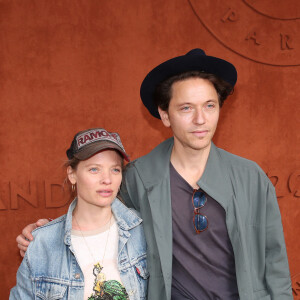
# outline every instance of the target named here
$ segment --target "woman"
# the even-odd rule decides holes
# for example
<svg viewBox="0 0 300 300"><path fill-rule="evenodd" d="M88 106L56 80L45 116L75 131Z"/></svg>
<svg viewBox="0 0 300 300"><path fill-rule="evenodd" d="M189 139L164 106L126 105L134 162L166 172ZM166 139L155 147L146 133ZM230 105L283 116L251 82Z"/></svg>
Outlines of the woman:
<svg viewBox="0 0 300 300"><path fill-rule="evenodd" d="M70 147L67 151L67 175L72 187L72 191L77 191L77 196L69 207L67 214L35 230L34 239L30 244L17 274L17 285L11 290L10 299L75 299L102 300L145 299L147 292L146 245L142 225L142 221L134 210L128 208L116 197L122 180L123 159L130 161L117 133L111 133L101 128L96 128L83 131L76 134Z"/></svg>

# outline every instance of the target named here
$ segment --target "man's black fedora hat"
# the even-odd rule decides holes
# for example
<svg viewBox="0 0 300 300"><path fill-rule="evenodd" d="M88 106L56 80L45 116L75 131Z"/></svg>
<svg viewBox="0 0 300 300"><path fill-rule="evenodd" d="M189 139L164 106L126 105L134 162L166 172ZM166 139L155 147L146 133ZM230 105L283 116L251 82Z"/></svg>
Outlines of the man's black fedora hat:
<svg viewBox="0 0 300 300"><path fill-rule="evenodd" d="M173 58L162 63L149 72L141 84L140 95L143 103L153 116L160 119L157 107L154 102L154 93L157 86L159 84L170 77L189 71L200 71L213 74L226 81L234 87L237 79L237 72L234 66L230 63L222 59L211 56L207 56L202 49L193 49L184 55Z"/></svg>

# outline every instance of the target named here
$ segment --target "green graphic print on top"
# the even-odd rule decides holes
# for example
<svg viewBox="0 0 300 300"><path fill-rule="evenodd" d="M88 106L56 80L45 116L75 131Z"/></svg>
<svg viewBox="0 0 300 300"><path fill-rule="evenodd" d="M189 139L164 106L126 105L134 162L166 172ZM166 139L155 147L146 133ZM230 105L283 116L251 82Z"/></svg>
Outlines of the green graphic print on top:
<svg viewBox="0 0 300 300"><path fill-rule="evenodd" d="M98 263L94 265L93 273L95 277L93 291L94 289L94 293L87 299L90 300L128 300L129 298L127 293L124 287L119 281L115 280L105 280L105 276L102 272L103 267L101 267L100 263Z"/></svg>

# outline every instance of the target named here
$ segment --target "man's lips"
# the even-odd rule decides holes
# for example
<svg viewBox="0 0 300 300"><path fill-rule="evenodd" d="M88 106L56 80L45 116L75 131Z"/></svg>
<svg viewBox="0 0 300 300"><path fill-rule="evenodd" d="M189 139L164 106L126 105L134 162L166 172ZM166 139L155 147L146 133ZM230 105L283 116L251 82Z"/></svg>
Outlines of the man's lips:
<svg viewBox="0 0 300 300"><path fill-rule="evenodd" d="M107 189L103 190L97 190L97 194L101 195L103 197L110 197L112 195L113 191L109 189L105 190Z"/></svg>
<svg viewBox="0 0 300 300"><path fill-rule="evenodd" d="M196 131L192 131L192 134L198 137L204 137L208 134L208 130L194 130Z"/></svg>

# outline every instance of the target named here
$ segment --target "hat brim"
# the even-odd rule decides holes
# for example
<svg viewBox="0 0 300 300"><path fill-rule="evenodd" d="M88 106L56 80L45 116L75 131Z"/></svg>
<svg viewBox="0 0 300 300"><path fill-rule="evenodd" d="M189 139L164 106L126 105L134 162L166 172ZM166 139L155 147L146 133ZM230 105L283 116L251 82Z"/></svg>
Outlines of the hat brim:
<svg viewBox="0 0 300 300"><path fill-rule="evenodd" d="M211 56L206 56L203 50L199 49L194 49L185 55L176 57L162 63L149 72L141 84L140 95L143 103L152 115L160 120L160 117L157 107L154 102L154 95L156 87L165 80L173 76L190 71L199 71L213 74L226 81L234 87L237 79L237 73L235 67L230 63L222 59Z"/></svg>
<svg viewBox="0 0 300 300"><path fill-rule="evenodd" d="M89 158L95 154L101 151L109 149L116 150L120 153L123 158L128 162L130 162L129 156L116 144L112 142L106 141L100 141L98 142L94 142L90 144L83 147L81 151L80 150L76 153L74 153L74 157L75 157L80 160L85 160Z"/></svg>

